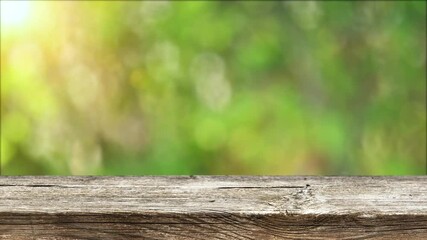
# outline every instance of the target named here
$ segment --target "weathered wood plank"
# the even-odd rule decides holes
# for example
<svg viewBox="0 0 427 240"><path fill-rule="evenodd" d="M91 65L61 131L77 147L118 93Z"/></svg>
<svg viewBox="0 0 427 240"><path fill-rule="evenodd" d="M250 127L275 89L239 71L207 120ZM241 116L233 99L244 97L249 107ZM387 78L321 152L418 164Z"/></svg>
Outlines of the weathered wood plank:
<svg viewBox="0 0 427 240"><path fill-rule="evenodd" d="M335 239L427 239L427 177L311 177L215 176L179 176L175 177L0 177L0 239Z"/></svg>

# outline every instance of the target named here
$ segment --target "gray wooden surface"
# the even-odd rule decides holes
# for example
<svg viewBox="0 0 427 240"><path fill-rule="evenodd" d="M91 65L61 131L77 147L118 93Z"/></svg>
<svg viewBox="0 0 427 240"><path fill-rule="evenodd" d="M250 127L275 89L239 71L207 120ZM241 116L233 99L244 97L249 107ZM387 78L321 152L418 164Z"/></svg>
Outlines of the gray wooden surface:
<svg viewBox="0 0 427 240"><path fill-rule="evenodd" d="M243 176L174 176L169 177L0 177L0 239L368 239L427 239L427 177L291 177Z"/></svg>

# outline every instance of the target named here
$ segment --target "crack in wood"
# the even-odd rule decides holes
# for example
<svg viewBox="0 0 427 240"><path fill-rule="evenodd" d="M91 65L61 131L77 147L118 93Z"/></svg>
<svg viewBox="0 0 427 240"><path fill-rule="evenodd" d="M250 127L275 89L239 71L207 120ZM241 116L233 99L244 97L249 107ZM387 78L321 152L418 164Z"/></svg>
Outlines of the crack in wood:
<svg viewBox="0 0 427 240"><path fill-rule="evenodd" d="M277 189L281 188L288 189L296 189L305 188L305 186L225 186L223 187L218 187L215 189Z"/></svg>
<svg viewBox="0 0 427 240"><path fill-rule="evenodd" d="M49 187L58 188L76 188L78 187L68 186L61 185L45 184L29 184L25 185L7 184L0 184L0 187L23 187L40 188L51 188Z"/></svg>

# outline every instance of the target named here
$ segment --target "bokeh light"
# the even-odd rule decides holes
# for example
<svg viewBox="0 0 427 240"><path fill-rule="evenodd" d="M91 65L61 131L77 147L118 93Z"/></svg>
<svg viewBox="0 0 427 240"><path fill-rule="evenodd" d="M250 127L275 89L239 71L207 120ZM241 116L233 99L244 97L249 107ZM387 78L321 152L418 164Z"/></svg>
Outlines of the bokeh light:
<svg viewBox="0 0 427 240"><path fill-rule="evenodd" d="M29 19L31 11L31 5L30 1L3 0L0 2L1 16L1 24L2 30L5 30L12 27L16 27L24 25Z"/></svg>
<svg viewBox="0 0 427 240"><path fill-rule="evenodd" d="M426 2L420 1L112 1L6 1L1 0L1 158L2 174L87 174L98 175L195 174L424 174L426 164Z"/></svg>

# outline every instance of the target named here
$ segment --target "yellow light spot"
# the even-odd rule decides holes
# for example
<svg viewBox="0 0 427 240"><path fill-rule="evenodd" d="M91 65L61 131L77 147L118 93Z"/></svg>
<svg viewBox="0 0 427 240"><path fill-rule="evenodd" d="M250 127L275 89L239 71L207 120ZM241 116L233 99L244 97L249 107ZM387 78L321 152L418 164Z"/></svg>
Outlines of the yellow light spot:
<svg viewBox="0 0 427 240"><path fill-rule="evenodd" d="M130 83L133 87L138 88L142 87L142 81L144 77L144 74L142 70L141 69L137 69L133 71L132 72L129 79Z"/></svg>
<svg viewBox="0 0 427 240"><path fill-rule="evenodd" d="M1 18L1 26L2 28L23 26L22 25L28 20L31 10L31 5L29 1L6 0L2 0L1 2L0 0Z"/></svg>

